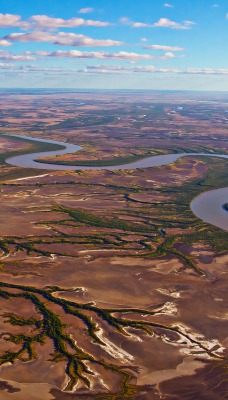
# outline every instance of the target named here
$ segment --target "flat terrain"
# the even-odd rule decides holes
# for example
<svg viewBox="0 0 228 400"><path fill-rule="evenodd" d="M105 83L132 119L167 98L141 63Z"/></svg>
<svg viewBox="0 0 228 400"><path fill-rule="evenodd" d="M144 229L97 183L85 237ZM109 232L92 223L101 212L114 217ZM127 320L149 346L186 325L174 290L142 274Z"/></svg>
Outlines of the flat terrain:
<svg viewBox="0 0 228 400"><path fill-rule="evenodd" d="M227 369L227 316L228 255L227 232L203 222L191 213L190 202L194 197L205 191L228 186L227 160L209 157L211 153L228 154L228 95L208 94L144 92L114 93L75 92L69 93L0 93L0 264L1 268L0 295L0 397L4 400L37 400L116 399L156 400L161 398L180 400L184 399L215 400L226 399L228 390ZM16 138L10 134L18 134L79 144L84 149L74 154L42 159L46 162L65 164L109 165L128 162L152 155L185 152L208 153L208 157L188 156L166 166L132 170L106 171L50 171L12 167L4 161L7 157L28 152L48 150L52 147Z"/></svg>

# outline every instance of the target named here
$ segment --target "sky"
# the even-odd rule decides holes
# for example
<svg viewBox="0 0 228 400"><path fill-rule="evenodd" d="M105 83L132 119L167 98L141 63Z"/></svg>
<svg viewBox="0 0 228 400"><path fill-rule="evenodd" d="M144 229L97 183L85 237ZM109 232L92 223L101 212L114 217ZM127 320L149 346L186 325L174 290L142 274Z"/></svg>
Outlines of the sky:
<svg viewBox="0 0 228 400"><path fill-rule="evenodd" d="M127 89L228 91L228 0L172 0L168 2L160 0L6 0L0 1L0 88L61 88L96 89Z"/></svg>

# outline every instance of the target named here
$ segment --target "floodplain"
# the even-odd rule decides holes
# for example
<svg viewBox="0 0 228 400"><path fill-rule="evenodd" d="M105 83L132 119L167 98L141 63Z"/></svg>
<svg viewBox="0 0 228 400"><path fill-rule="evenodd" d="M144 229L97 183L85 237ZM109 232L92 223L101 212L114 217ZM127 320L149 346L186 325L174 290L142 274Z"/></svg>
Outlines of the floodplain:
<svg viewBox="0 0 228 400"><path fill-rule="evenodd" d="M203 192L228 186L227 159L209 157L212 154L228 154L227 129L228 98L226 94L162 92L88 92L13 93L9 92L0 94L0 163L0 264L1 268L0 291L0 392L3 399L42 399L46 400L103 399L117 400L128 399L144 400L197 398L214 400L225 398L228 389L227 368L227 308L228 260L227 231L204 222L194 215L190 207L191 200ZM10 156L55 149L50 145L17 138L14 134L72 143L83 147L77 153L41 159L46 163L72 166L72 171L39 170L9 166L6 161ZM183 153L206 153L208 157L188 155L170 164L158 167L109 171L105 170L84 171L74 169L74 165L106 166L128 163L153 155Z"/></svg>

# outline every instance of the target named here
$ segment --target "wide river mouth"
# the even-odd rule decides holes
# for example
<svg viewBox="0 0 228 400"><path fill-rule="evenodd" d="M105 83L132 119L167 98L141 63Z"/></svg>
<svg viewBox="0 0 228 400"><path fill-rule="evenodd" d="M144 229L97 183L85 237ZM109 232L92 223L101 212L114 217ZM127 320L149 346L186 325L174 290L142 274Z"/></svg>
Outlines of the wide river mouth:
<svg viewBox="0 0 228 400"><path fill-rule="evenodd" d="M169 154L148 157L128 164L108 166L84 166L51 164L35 161L41 157L46 157L72 153L74 153L82 149L82 147L77 145L51 140L33 138L28 136L16 135L9 135L9 137L16 137L34 141L61 145L64 149L52 151L45 151L37 153L31 153L13 157L6 159L6 162L11 165L19 167L32 168L46 170L118 170L125 169L148 168L165 165L175 162L179 158L185 156L209 156L228 159L228 155L219 154L191 153ZM194 214L205 222L209 223L222 229L228 231L228 212L223 207L224 204L228 202L228 188L222 188L203 193L198 196L191 202L190 206Z"/></svg>

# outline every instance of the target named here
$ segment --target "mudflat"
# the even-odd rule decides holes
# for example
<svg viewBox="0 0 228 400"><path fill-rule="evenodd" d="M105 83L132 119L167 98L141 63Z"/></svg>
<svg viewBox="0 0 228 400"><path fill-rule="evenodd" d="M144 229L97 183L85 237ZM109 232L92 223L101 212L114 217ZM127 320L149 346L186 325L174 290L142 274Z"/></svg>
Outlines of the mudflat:
<svg viewBox="0 0 228 400"><path fill-rule="evenodd" d="M39 95L39 104L35 95L17 95L17 101L9 94L0 103L5 112L0 145L0 198L1 202L0 229L1 274L0 289L1 314L0 319L0 392L3 399L62 399L154 399L167 398L184 399L190 392L199 398L220 399L228 389L225 377L227 365L227 269L228 263L227 232L197 218L190 209L191 200L202 192L228 186L227 177L227 159L210 158L210 153L227 154L226 128L223 121L224 107L207 99L193 96L190 103L181 95L152 93L130 94L98 94L82 93L67 93L63 99L61 94ZM208 153L208 157L188 156L168 165L150 168L113 171L42 171L10 166L5 163L6 157L39 150L33 142L3 135L13 133L35 137L71 142L83 146L81 152L56 157L61 162L70 162L76 159L82 162L107 163L131 160L144 156L182 152ZM20 121L12 115L12 107L20 116Z"/></svg>

